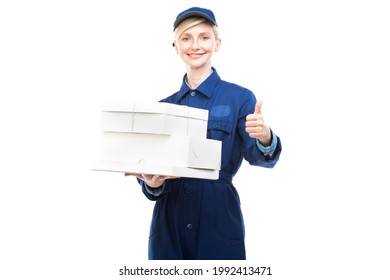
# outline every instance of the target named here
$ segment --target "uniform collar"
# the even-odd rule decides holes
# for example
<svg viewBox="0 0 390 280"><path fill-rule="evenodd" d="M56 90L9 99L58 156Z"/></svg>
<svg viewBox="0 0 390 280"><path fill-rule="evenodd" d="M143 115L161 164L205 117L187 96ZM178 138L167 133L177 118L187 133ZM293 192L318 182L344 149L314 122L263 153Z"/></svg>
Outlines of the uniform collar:
<svg viewBox="0 0 390 280"><path fill-rule="evenodd" d="M186 80L187 74L185 74L182 81L182 85L178 93L178 98L179 100L185 96L185 95L191 91L196 90L196 91L201 93L209 98L212 94L214 88L220 79L219 75L214 67L212 67L213 72L210 74L208 78L204 81L195 89L191 89L187 83L186 84Z"/></svg>

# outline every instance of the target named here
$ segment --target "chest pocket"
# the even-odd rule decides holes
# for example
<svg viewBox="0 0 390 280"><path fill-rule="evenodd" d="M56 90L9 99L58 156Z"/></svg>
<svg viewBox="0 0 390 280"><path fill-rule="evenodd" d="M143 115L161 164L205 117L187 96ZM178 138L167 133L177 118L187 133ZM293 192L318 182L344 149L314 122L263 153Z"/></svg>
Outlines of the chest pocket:
<svg viewBox="0 0 390 280"><path fill-rule="evenodd" d="M231 136L232 132L233 126L232 122L225 120L215 120L209 119L208 122L208 129L207 133L208 138L212 139L221 140L225 140L223 139Z"/></svg>

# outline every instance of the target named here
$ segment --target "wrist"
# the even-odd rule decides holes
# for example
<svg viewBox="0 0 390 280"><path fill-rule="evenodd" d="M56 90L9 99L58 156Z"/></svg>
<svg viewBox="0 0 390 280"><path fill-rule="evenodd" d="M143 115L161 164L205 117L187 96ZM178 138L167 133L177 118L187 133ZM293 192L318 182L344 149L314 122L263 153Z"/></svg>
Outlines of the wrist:
<svg viewBox="0 0 390 280"><path fill-rule="evenodd" d="M266 146L270 146L272 142L272 134L269 128L267 126L267 131L266 135L265 135L262 137L257 138L257 139L260 143L262 145L266 147Z"/></svg>
<svg viewBox="0 0 390 280"><path fill-rule="evenodd" d="M149 182L145 182L146 186L152 189L157 189L162 187L163 185L164 184L160 184L151 182L147 181Z"/></svg>

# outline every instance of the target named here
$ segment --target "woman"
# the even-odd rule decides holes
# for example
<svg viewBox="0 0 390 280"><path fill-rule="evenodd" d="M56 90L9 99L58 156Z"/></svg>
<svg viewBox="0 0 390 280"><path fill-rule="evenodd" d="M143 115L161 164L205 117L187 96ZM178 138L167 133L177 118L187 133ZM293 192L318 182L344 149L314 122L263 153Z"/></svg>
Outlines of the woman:
<svg viewBox="0 0 390 280"><path fill-rule="evenodd" d="M180 104L209 110L209 116L207 138L222 140L222 156L219 180L208 180L189 178L175 178L163 176L139 174L137 176L147 198L156 201L151 225L149 243L149 259L231 259L236 260L245 259L244 226L238 193L232 183L232 179L244 159L252 165L272 168L278 160L281 152L281 141L265 123L261 110L262 102L258 101L251 91L238 85L221 80L216 70L212 65L213 54L218 51L221 45L216 19L212 11L195 6L180 13L174 23L175 40L173 44L177 53L186 65L186 71L179 91L160 102Z"/></svg>

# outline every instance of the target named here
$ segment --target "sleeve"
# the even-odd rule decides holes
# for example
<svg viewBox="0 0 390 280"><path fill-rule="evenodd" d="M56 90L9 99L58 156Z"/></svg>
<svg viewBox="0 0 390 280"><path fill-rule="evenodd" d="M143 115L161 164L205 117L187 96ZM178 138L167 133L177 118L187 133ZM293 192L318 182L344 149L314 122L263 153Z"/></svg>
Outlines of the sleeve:
<svg viewBox="0 0 390 280"><path fill-rule="evenodd" d="M238 122L238 126L239 132L242 138L244 147L244 157L250 165L260 166L268 168L272 168L275 166L279 159L282 149L280 138L271 130L272 136L272 141L270 146L266 147L262 145L255 139L250 137L248 133L245 131L246 125L245 126L247 114L252 114L255 107L256 102L256 98L251 91L247 90L243 95L241 105Z"/></svg>
<svg viewBox="0 0 390 280"><path fill-rule="evenodd" d="M164 183L161 187L157 188L150 188L144 181L137 178L138 183L141 185L144 195L150 200L155 201L161 198L165 195L166 191L165 181Z"/></svg>

